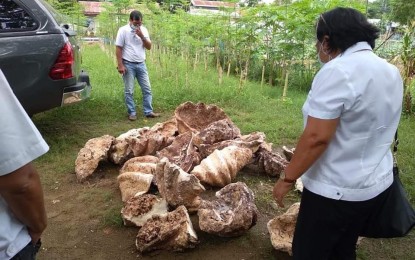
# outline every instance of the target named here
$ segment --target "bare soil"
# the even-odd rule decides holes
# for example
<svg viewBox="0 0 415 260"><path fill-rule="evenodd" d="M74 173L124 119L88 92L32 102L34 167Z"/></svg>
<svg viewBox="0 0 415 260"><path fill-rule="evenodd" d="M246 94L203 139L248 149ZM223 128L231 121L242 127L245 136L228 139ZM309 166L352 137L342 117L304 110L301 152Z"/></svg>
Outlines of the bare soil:
<svg viewBox="0 0 415 260"><path fill-rule="evenodd" d="M262 176L249 172L241 172L238 177L238 181L244 181L255 193L258 208L260 212L257 224L244 235L234 238L222 238L205 233L199 229L197 214L191 216L193 226L199 237L200 242L195 248L180 252L159 251L144 255L139 255L135 247L135 239L138 229L121 225L120 211L122 207L121 197L116 180L118 173L118 168L109 164L105 164L100 166L95 177L88 182L83 184L77 183L75 174L68 174L55 179L53 183L44 189L46 206L48 214L48 227L42 238L43 243L42 248L38 255L38 259L167 259L187 259L191 260L202 259L291 259L288 254L275 251L272 247L266 225L268 221L284 211L275 207L273 203L268 202L271 195L272 186L275 180L266 176ZM211 189L204 193L204 197L212 197L216 189Z"/></svg>
<svg viewBox="0 0 415 260"><path fill-rule="evenodd" d="M120 213L122 206L121 198L116 179L120 167L108 163L100 165L92 179L83 184L77 183L74 171L74 161L79 150L91 136L95 137L109 133L122 133L133 127L122 117L117 121L104 124L96 122L83 122L82 117L66 122L60 116L54 119L55 112L37 115L34 119L43 136L50 145L51 150L35 162L42 179L45 201L48 217L48 226L42 237L43 244L37 258L41 260L79 259L83 260L130 259L184 259L188 260L205 259L225 260L270 259L292 259L286 254L273 249L266 225L268 221L284 212L293 203L299 201L300 195L295 192L289 192L285 202L287 207L283 209L276 207L271 194L275 179L258 173L251 169L245 169L238 174L236 181L243 181L254 191L256 204L260 213L257 224L242 236L234 238L222 238L204 233L199 229L197 215L191 215L193 225L199 237L200 242L195 248L180 252L159 251L144 255L139 255L135 247L135 237L139 229L123 226ZM364 239L359 246L357 259L384 259L415 260L415 251L410 248L415 244L415 228L407 237L394 239ZM216 190L210 188L202 197L211 197Z"/></svg>

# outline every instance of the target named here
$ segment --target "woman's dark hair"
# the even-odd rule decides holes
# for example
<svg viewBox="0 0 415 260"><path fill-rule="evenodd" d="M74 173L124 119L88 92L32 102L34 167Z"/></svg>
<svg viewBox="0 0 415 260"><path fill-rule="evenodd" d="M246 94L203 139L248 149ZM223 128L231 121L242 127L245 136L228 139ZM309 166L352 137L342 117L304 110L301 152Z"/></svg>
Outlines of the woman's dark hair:
<svg viewBox="0 0 415 260"><path fill-rule="evenodd" d="M130 20L142 20L143 16L142 13L136 10L135 10L131 12L130 15Z"/></svg>
<svg viewBox="0 0 415 260"><path fill-rule="evenodd" d="M375 47L375 41L379 36L379 29L370 23L362 13L352 8L346 8L338 7L320 15L316 25L316 29L317 39L321 42L326 34L329 38L328 43L330 50L339 50L344 51L358 42L364 41L368 42L372 49Z"/></svg>

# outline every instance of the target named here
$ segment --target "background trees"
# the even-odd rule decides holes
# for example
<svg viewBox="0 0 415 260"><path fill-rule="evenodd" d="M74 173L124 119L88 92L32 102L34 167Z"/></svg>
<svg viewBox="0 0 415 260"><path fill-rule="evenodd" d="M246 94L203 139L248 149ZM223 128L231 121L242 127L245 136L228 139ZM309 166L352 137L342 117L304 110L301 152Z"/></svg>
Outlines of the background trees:
<svg viewBox="0 0 415 260"><path fill-rule="evenodd" d="M415 0L391 0L391 16L392 20L399 22L404 25L405 24L409 24L413 21L415 20Z"/></svg>
<svg viewBox="0 0 415 260"><path fill-rule="evenodd" d="M392 21L408 22L415 19L414 12L415 0L378 0L373 2L330 0L318 0L284 1L268 5L257 4L253 7L247 7L222 9L220 13L203 16L195 16L185 12L186 8L166 8L167 4L180 3L174 0L163 1L163 8L156 1L147 1L140 4L133 0L113 0L111 4L104 5L105 9L96 19L98 24L97 34L102 40L109 55L113 55L114 42L118 28L128 22L129 9L139 9L144 15L144 24L149 28L154 47L150 55L161 64L167 64L163 59L185 59L189 71L200 65L205 67L214 66L218 73L219 86L224 76L236 75L240 78L238 88L242 88L247 80L255 80L267 85L293 89L308 90L312 79L319 66L316 62L314 27L319 14L336 6L352 7L367 13L369 17L380 19L379 26L384 33L377 43L376 53L399 66L405 81L406 111L411 112L414 106L412 95L414 83L414 63L415 55L413 27L403 24L397 28L391 28ZM81 9L75 0L49 0L65 14L73 17L74 23L81 20ZM165 67L164 74L175 69Z"/></svg>

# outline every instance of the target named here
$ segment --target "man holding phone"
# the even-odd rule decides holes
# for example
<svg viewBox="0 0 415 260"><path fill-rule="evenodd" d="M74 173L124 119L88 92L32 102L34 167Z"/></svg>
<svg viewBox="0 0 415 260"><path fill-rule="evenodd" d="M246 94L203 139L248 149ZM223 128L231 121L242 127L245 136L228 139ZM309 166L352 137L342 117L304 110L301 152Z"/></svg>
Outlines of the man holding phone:
<svg viewBox="0 0 415 260"><path fill-rule="evenodd" d="M146 57L145 50L151 50L151 40L147 29L142 24L143 15L138 11L134 10L130 14L129 24L119 28L115 42L116 48L117 67L118 71L122 75L124 83L125 102L127 107L128 117L129 120L133 121L137 119L134 98L134 80L137 79L141 89L143 97L143 112L145 117L150 118L160 117L160 114L153 112L152 101L152 95L150 82L145 62Z"/></svg>

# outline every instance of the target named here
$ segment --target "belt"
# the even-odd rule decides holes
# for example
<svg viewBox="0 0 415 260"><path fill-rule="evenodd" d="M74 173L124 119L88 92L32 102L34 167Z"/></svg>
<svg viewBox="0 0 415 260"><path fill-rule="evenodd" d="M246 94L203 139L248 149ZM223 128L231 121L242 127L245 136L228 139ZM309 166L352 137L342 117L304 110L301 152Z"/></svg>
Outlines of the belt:
<svg viewBox="0 0 415 260"><path fill-rule="evenodd" d="M125 59L121 59L125 62L126 62L134 64L140 64L144 62L133 62Z"/></svg>

